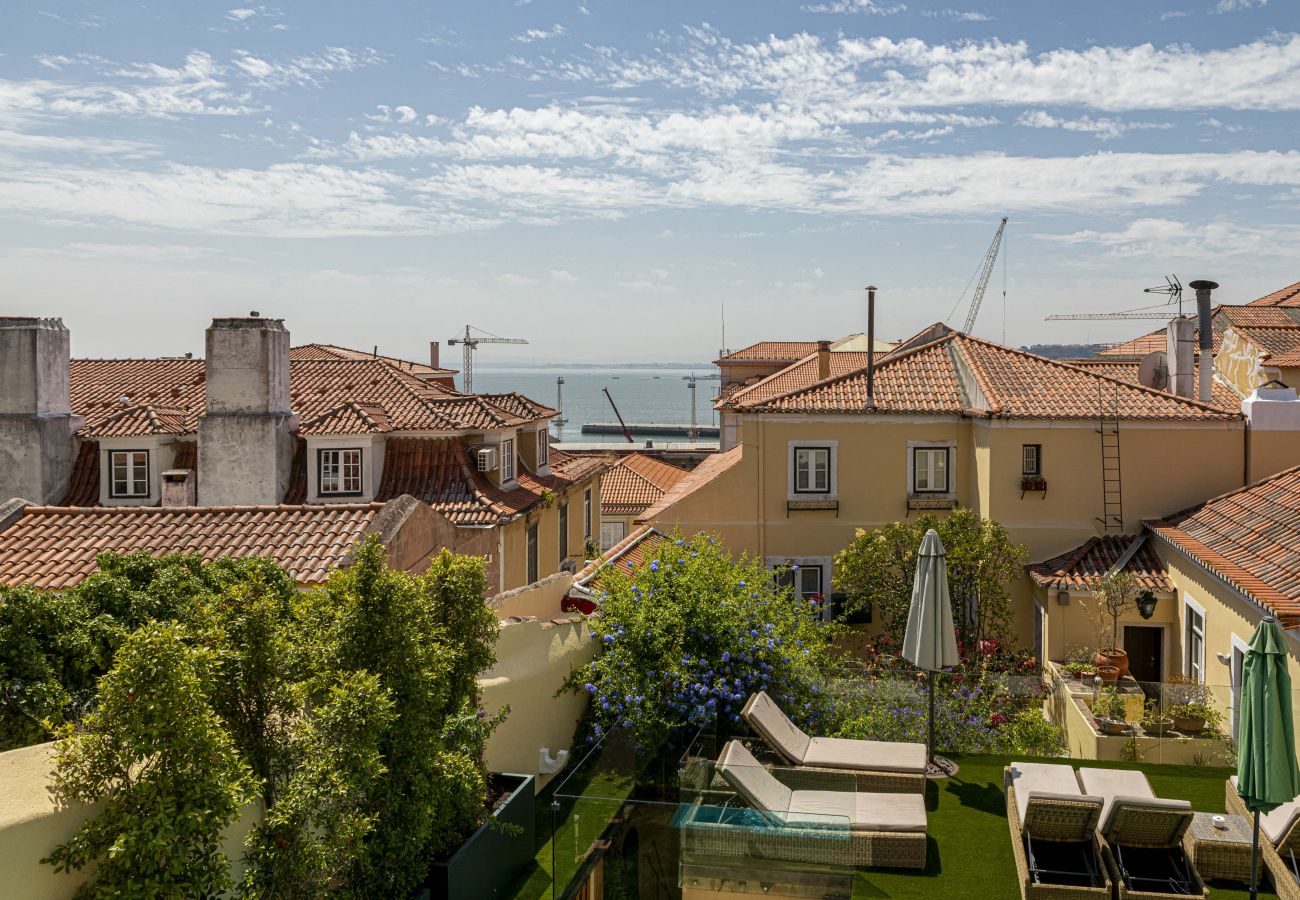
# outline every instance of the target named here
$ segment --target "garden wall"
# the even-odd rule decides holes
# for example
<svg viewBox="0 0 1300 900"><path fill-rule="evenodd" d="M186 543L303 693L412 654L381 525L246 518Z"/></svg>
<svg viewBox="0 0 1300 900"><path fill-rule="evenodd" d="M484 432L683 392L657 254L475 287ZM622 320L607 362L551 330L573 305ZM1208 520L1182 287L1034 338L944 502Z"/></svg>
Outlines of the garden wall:
<svg viewBox="0 0 1300 900"><path fill-rule="evenodd" d="M487 762L490 770L537 775L539 788L555 775L542 762L540 751L545 747L552 757L571 748L576 727L587 707L587 695L560 691L571 672L593 659L597 647L581 614L560 612L560 602L570 588L571 576L564 572L525 588L501 594L490 602L502 619L496 654L498 663L479 680L485 709L491 714L509 704L511 711L487 744Z"/></svg>
<svg viewBox="0 0 1300 900"><path fill-rule="evenodd" d="M3 875L3 896L8 900L61 900L72 897L77 888L94 873L93 865L74 873L59 873L52 867L39 862L57 846L69 839L86 818L97 811L97 807L78 803L62 807L56 805L49 792L50 775L53 769L54 743L46 743L0 753L0 871ZM260 804L254 803L245 808L240 820L226 830L223 849L232 863L232 876L237 881L243 877L242 853L245 837L260 816Z"/></svg>

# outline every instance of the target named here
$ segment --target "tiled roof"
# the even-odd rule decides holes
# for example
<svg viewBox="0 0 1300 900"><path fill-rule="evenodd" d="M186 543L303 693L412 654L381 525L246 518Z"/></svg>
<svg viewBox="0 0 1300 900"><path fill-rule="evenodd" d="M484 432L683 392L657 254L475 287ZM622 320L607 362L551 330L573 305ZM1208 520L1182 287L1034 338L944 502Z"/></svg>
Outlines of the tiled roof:
<svg viewBox="0 0 1300 900"><path fill-rule="evenodd" d="M1300 307L1300 281L1253 301L1248 305L1255 306L1271 306Z"/></svg>
<svg viewBox="0 0 1300 900"><path fill-rule="evenodd" d="M1139 384L1138 377L1140 362L1136 360L1129 360L1099 356L1095 358L1068 360L1069 364L1073 365L1093 373L1133 384ZM1212 405L1234 411L1240 409L1241 399L1225 384L1216 379L1212 383ZM1199 362L1193 365L1193 386L1199 386Z"/></svg>
<svg viewBox="0 0 1300 900"><path fill-rule="evenodd" d="M791 392L817 383L819 370L816 350L799 361L773 374L747 382L742 385L729 385L715 406L722 409L745 403L755 403ZM832 351L828 358L830 378L863 369L868 363L868 354L864 351ZM875 359L880 360L886 354L878 352Z"/></svg>
<svg viewBox="0 0 1300 900"><path fill-rule="evenodd" d="M511 427L555 415L555 411L518 394L463 395L437 380L427 380L385 358L362 354L357 358L336 358L327 354L306 354L309 358L290 358L291 405L308 434L348 434L375 431L459 431ZM192 434L205 405L203 360L180 358L109 360L74 359L71 364L72 411L86 419L86 435Z"/></svg>
<svg viewBox="0 0 1300 900"><path fill-rule="evenodd" d="M688 473L684 470L640 453L632 453L624 457L602 477L601 498L601 515L623 516L638 515L661 499L663 495Z"/></svg>
<svg viewBox="0 0 1300 900"><path fill-rule="evenodd" d="M488 527L512 519L543 502L545 491L557 491L603 470L605 463L598 457L552 457L552 475L535 475L520 463L516 488L501 488L489 475L479 472L471 463L467 448L459 438L390 438L386 443L383 475L376 496L377 501L408 494L432 506L460 527Z"/></svg>
<svg viewBox="0 0 1300 900"><path fill-rule="evenodd" d="M1300 327L1292 326L1288 327L1267 327L1233 328L1266 352L1265 362L1275 364L1274 359L1281 357L1288 357L1300 348Z"/></svg>
<svg viewBox="0 0 1300 900"><path fill-rule="evenodd" d="M1099 357L1112 356L1141 358L1152 352L1167 350L1167 327L1162 327L1147 334L1129 341L1109 347L1098 352ZM1194 356L1199 356L1199 328L1194 327L1192 331L1193 349ZM1221 335L1222 329L1216 328L1213 338L1213 350L1217 352L1221 343Z"/></svg>
<svg viewBox="0 0 1300 900"><path fill-rule="evenodd" d="M70 479L68 492L62 502L62 506L91 506L99 503L100 493L100 466L98 441L86 440L81 443Z"/></svg>
<svg viewBox="0 0 1300 900"><path fill-rule="evenodd" d="M290 360L325 359L337 359L354 360L377 359L384 361L422 377L449 377L458 373L456 369L436 368L426 364L390 356L362 351L330 344L313 343L290 348Z"/></svg>
<svg viewBox="0 0 1300 900"><path fill-rule="evenodd" d="M1216 308L1215 321L1216 329L1221 330L1228 325L1246 327L1276 327L1293 328L1300 327L1300 307L1240 306L1225 306Z"/></svg>
<svg viewBox="0 0 1300 900"><path fill-rule="evenodd" d="M603 554L599 559L593 560L575 574L571 589L583 594L592 595L599 575L605 570L623 571L636 568L657 551L668 539L664 533L649 525L643 525L633 531Z"/></svg>
<svg viewBox="0 0 1300 900"><path fill-rule="evenodd" d="M1287 627L1300 625L1300 467L1293 468L1147 525L1156 534L1197 560L1202 566L1275 612Z"/></svg>
<svg viewBox="0 0 1300 900"><path fill-rule="evenodd" d="M300 585L319 584L344 561L350 549L371 525L383 504L374 503L349 505L193 507L98 507L92 508L30 507L0 534L0 585L28 584L47 589L69 588L97 570L96 555L103 552L166 554L200 554L203 558L267 556L289 571Z"/></svg>
<svg viewBox="0 0 1300 900"><path fill-rule="evenodd" d="M739 350L734 351L722 357L724 362L778 362L783 361L794 362L817 349L817 341L762 341Z"/></svg>
<svg viewBox="0 0 1300 900"><path fill-rule="evenodd" d="M641 522L650 522L680 501L698 490L741 462L742 458L743 445L738 445L726 451L710 455L689 472L662 496L659 501L639 516L636 521Z"/></svg>
<svg viewBox="0 0 1300 900"><path fill-rule="evenodd" d="M1026 566L1026 571L1037 584L1048 589L1074 591L1091 591L1095 588L1101 576L1105 575L1126 553L1135 539L1131 536L1106 535L1091 538L1081 546L1046 561ZM1143 540L1143 544L1126 563L1123 570L1132 574L1140 587L1160 592L1172 592L1174 587L1150 541Z"/></svg>
<svg viewBox="0 0 1300 900"><path fill-rule="evenodd" d="M1008 418L1063 419L1092 419L1098 416L1102 406L1126 420L1194 420L1239 418L1240 414L1100 375L1078 367L955 332L904 353L890 353L875 368L875 406L868 406L866 370L835 378L761 403L738 405L741 410L760 412L784 412L960 414ZM968 392L983 396L964 397L963 381Z"/></svg>

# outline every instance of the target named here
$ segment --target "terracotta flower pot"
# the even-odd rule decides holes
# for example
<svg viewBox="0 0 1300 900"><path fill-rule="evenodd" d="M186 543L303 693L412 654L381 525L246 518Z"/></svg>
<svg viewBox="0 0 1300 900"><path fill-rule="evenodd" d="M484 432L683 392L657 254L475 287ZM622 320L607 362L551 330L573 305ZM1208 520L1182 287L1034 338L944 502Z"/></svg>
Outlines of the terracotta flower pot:
<svg viewBox="0 0 1300 900"><path fill-rule="evenodd" d="M1115 683L1120 677L1120 671L1117 667L1109 665L1099 665L1097 668L1097 675L1099 675L1104 683Z"/></svg>
<svg viewBox="0 0 1300 900"><path fill-rule="evenodd" d="M1121 720L1115 720L1104 719L1098 720L1102 730L1106 735L1117 735L1126 733L1129 729L1128 722Z"/></svg>
<svg viewBox="0 0 1300 900"><path fill-rule="evenodd" d="M1204 729L1206 721L1202 718L1198 718L1178 716L1173 716L1173 725L1180 731L1186 733L1198 733Z"/></svg>
<svg viewBox="0 0 1300 900"><path fill-rule="evenodd" d="M1173 718L1165 717L1158 720L1143 720L1140 722L1141 726L1146 733L1158 736L1162 736L1167 732L1173 728L1175 724Z"/></svg>
<svg viewBox="0 0 1300 900"><path fill-rule="evenodd" d="M1129 669L1128 660L1126 651L1115 649L1105 649L1097 651L1094 657L1094 662L1098 667L1113 666L1119 670L1119 677L1127 676Z"/></svg>

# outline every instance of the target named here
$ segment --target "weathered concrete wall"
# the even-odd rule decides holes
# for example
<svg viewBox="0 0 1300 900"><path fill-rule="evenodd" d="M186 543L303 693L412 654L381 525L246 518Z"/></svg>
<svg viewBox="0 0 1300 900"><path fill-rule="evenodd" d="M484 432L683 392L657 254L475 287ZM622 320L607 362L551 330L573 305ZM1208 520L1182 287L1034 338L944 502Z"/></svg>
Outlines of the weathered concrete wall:
<svg viewBox="0 0 1300 900"><path fill-rule="evenodd" d="M512 617L535 617L546 620L561 613L561 602L568 592L573 580L571 573L558 573L542 579L534 584L508 591L493 598L490 602L498 617L505 619Z"/></svg>
<svg viewBox="0 0 1300 900"><path fill-rule="evenodd" d="M58 806L50 796L49 785L54 763L54 743L46 743L0 754L0 876L3 880L0 894L8 900L60 900L72 897L79 886L94 876L94 865L73 873L57 873L53 867L40 863L55 847L69 839L86 819L98 811L98 807L82 804ZM243 876L242 854L245 837L261 816L260 805L255 802L245 807L240 818L223 834L223 851L231 861L233 878L237 881Z"/></svg>
<svg viewBox="0 0 1300 900"><path fill-rule="evenodd" d="M485 709L491 714L508 705L511 712L489 741L486 757L490 770L536 774L543 785L556 773L542 771L540 751L545 748L553 759L562 750L572 750L573 735L587 705L587 694L560 690L572 671L593 659L597 646L583 617L575 614L544 620L530 617L502 620L497 652L498 663L479 680Z"/></svg>
<svg viewBox="0 0 1300 900"><path fill-rule="evenodd" d="M489 529L459 528L430 506L408 495L387 502L369 529L378 535L388 551L390 565L395 568L419 573L428 568L431 559L444 548L456 554L483 556L489 558L487 577L488 588L491 593L496 583L496 545L494 532Z"/></svg>
<svg viewBox="0 0 1300 900"><path fill-rule="evenodd" d="M66 492L75 456L75 432L81 425L80 419L70 414L69 333L59 318L0 317L0 498L21 497L39 503L58 503Z"/></svg>
<svg viewBox="0 0 1300 900"><path fill-rule="evenodd" d="M206 334L205 379L205 413L199 423L199 464L198 497L201 505L278 504L287 490L293 450L292 437L293 419L290 403L289 333L279 319L248 318L214 319Z"/></svg>

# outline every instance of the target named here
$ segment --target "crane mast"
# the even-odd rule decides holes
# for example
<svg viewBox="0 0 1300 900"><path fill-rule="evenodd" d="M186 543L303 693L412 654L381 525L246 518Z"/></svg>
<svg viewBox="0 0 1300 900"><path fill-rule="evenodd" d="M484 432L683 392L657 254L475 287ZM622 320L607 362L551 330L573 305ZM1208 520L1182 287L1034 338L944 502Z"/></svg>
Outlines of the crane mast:
<svg viewBox="0 0 1300 900"><path fill-rule="evenodd" d="M480 335L474 335L471 331L471 326L466 324L464 334L448 340L448 346L454 346L458 343L463 345L462 385L464 393L472 393L473 387L473 366L474 352L480 344L528 344L528 340L500 337L476 328Z"/></svg>
<svg viewBox="0 0 1300 900"><path fill-rule="evenodd" d="M1008 219L1003 216L990 246L981 265L978 282L972 297L971 304L962 331L966 334L970 334L975 324L982 302L1001 244Z"/></svg>

